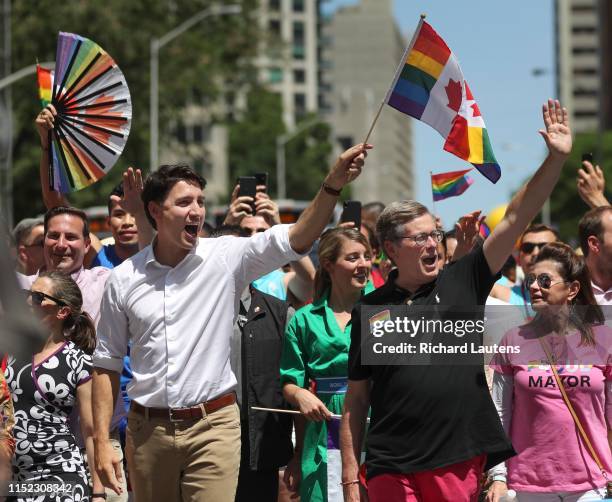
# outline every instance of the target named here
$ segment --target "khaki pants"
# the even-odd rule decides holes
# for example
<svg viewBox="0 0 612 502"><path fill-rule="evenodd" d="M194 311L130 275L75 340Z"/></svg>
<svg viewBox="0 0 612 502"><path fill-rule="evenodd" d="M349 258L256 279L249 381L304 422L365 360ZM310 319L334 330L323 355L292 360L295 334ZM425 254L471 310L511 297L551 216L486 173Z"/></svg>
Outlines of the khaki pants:
<svg viewBox="0 0 612 502"><path fill-rule="evenodd" d="M142 414L129 411L126 445L126 454L135 502L177 501L190 502L234 502L240 462L240 423L238 407L234 404L220 409L198 420L171 421L165 418L146 418Z"/></svg>

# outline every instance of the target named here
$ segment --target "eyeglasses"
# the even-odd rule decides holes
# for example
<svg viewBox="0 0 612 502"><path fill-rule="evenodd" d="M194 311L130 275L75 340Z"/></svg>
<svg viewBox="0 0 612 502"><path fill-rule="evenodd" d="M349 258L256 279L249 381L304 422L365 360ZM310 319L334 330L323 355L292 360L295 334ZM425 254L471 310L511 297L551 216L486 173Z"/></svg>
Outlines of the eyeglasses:
<svg viewBox="0 0 612 502"><path fill-rule="evenodd" d="M521 244L520 249L521 252L528 254L532 253L535 249L536 247L540 249L550 243L546 242L535 243L531 242L526 242Z"/></svg>
<svg viewBox="0 0 612 502"><path fill-rule="evenodd" d="M430 237L432 237L436 243L441 243L444 237L444 232L439 230L435 230L428 234L426 233L421 233L414 236L403 236L399 238L404 239L409 239L413 241L417 246L424 246L427 242Z"/></svg>
<svg viewBox="0 0 612 502"><path fill-rule="evenodd" d="M66 303L52 296L42 292L37 291L23 290L27 300L27 298L31 297L32 303L34 305L40 306L45 298L50 300L54 302L59 306L66 306Z"/></svg>
<svg viewBox="0 0 612 502"><path fill-rule="evenodd" d="M569 282L567 281L562 281L552 282L552 278L546 273L542 273L536 277L535 274L528 274L525 279L525 284L529 289L533 284L533 283L537 281L538 286L543 289L549 289L553 285Z"/></svg>

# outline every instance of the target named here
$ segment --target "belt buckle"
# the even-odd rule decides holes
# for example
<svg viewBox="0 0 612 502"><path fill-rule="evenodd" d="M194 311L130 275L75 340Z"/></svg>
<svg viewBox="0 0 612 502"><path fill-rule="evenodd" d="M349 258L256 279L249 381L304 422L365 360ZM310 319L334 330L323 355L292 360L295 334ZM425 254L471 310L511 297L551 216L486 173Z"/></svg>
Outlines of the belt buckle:
<svg viewBox="0 0 612 502"><path fill-rule="evenodd" d="M185 420L181 418L174 418L173 413L174 411L178 411L178 409L169 408L169 420L172 422L181 422Z"/></svg>

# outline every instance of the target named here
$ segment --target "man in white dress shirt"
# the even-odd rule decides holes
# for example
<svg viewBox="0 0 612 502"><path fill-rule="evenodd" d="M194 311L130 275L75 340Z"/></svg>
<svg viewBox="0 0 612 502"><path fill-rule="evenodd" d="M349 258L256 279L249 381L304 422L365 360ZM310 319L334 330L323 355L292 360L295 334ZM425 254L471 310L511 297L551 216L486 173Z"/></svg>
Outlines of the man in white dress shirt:
<svg viewBox="0 0 612 502"><path fill-rule="evenodd" d="M251 281L306 253L328 223L342 188L359 175L369 146L358 145L344 152L338 159L313 200L294 225L279 225L249 238L224 237L199 240L198 235L204 221L204 180L187 166L163 166L147 179L142 196L148 218L158 233L153 243L114 269L103 297L97 347L94 357L94 398L96 467L104 485L117 490L116 461L108 444L108 430L124 356L130 341L133 378L127 390L133 403L128 418L127 449L128 467L137 502L152 501L234 501L240 458L240 433L239 414L235 399L236 379L230 368L230 339L241 293Z"/></svg>
<svg viewBox="0 0 612 502"><path fill-rule="evenodd" d="M598 304L602 306L612 305L612 206L607 205L592 209L583 216L579 224L579 234L580 244L591 278L594 296Z"/></svg>

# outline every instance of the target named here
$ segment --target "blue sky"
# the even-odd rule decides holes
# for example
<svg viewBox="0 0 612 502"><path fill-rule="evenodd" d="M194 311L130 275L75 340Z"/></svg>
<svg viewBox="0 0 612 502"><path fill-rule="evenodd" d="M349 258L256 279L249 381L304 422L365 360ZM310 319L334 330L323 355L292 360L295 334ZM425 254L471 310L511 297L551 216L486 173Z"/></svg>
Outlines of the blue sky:
<svg viewBox="0 0 612 502"><path fill-rule="evenodd" d="M554 97L554 21L553 0L515 0L511 2L494 2L482 0L465 0L461 2L442 0L393 0L395 17L404 35L409 39L417 25L420 13L425 13L429 22L457 56L486 123L496 157L502 169L502 177L495 186L474 170L472 174L475 182L464 195L436 203L435 209L448 229L460 215L480 208L486 212L509 200L512 194L539 166L546 153L545 145L537 131L542 127L541 106L547 98ZM413 121L414 169L416 180L416 198L431 207L432 202L429 171L440 172L464 169L470 165L443 150L443 139L436 131L425 124L408 118ZM332 11L342 5L356 4L356 0L334 0L326 3L325 11ZM547 70L542 76L534 77L531 72L535 68Z"/></svg>

